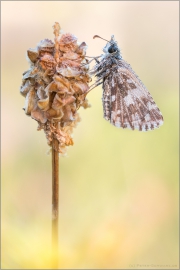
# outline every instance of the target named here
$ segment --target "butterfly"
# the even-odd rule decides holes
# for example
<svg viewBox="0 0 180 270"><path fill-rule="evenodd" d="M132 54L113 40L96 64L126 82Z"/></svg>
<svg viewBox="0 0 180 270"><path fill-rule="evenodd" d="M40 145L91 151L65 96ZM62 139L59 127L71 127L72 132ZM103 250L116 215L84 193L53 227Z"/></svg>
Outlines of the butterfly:
<svg viewBox="0 0 180 270"><path fill-rule="evenodd" d="M153 130L159 127L163 124L163 117L160 111L148 90L141 81L127 62L123 60L118 45L113 36L111 36L111 40L106 42L107 43L103 49L104 54L98 57L93 58L96 60L96 65L92 68L91 73L97 78L95 82L90 89L91 90L102 83L103 93L102 99L104 118L116 127L127 128L134 130L145 131ZM93 38L99 37L98 38L104 39L97 35Z"/></svg>

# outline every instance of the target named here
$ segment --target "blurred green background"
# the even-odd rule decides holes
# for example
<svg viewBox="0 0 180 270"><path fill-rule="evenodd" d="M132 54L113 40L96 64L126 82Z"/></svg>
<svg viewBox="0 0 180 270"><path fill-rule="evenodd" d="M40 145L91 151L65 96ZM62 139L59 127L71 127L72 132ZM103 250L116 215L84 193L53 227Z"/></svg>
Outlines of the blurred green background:
<svg viewBox="0 0 180 270"><path fill-rule="evenodd" d="M69 269L178 269L178 146L179 115L178 111L179 55L179 1L96 1L92 2L84 1L1 1L1 29L2 45L1 49L2 129L1 143L2 149L2 241L1 268L6 269L51 269L50 259L51 243L51 156L47 154L48 148L43 131L36 131L37 123L25 115L22 109L25 99L18 93L23 72L29 68L25 55L28 48L34 48L40 40L45 38L54 39L52 26L57 20L65 32L70 32L77 36L79 41L88 43L88 56L99 56L106 42L92 38L96 33L108 40L113 33L119 44L123 57L132 67L147 87L163 114L165 122L161 128L154 131L145 133L115 128L103 119L101 99L102 91L101 85L87 96L92 107L86 110L79 109L82 120L74 132L75 145L68 150L68 158L60 158L60 222L59 226L60 260L60 268Z"/></svg>

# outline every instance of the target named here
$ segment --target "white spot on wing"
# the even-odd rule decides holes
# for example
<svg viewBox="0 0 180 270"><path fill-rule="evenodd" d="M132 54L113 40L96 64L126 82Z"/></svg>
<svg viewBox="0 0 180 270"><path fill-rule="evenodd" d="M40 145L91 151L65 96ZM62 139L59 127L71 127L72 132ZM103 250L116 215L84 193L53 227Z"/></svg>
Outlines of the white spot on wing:
<svg viewBox="0 0 180 270"><path fill-rule="evenodd" d="M116 116L116 112L113 112L112 110L111 115L111 119L114 119Z"/></svg>
<svg viewBox="0 0 180 270"><path fill-rule="evenodd" d="M129 83L132 83L132 80L131 79L127 79L128 84Z"/></svg>
<svg viewBox="0 0 180 270"><path fill-rule="evenodd" d="M150 121L151 119L149 114L148 113L145 117L145 121Z"/></svg>
<svg viewBox="0 0 180 270"><path fill-rule="evenodd" d="M112 95L111 100L112 102L116 100L116 96L114 95Z"/></svg>
<svg viewBox="0 0 180 270"><path fill-rule="evenodd" d="M147 106L149 110L154 109L156 109L156 105L155 104L151 104L151 102L149 102L148 101Z"/></svg>
<svg viewBox="0 0 180 270"><path fill-rule="evenodd" d="M128 94L128 95L124 97L124 100L126 104L126 106L129 106L130 104L134 104L134 102L132 98L132 95Z"/></svg>

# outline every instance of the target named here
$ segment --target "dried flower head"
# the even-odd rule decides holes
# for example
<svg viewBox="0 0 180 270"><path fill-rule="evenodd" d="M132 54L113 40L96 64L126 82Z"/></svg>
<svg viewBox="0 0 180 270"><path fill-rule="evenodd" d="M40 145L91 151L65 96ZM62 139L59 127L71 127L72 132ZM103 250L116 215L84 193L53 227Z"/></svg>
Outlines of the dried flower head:
<svg viewBox="0 0 180 270"><path fill-rule="evenodd" d="M60 35L60 27L58 23L55 23L54 27L55 42L48 39L41 40L34 49L30 48L27 52L27 57L30 64L30 69L23 73L22 84L20 88L20 92L25 98L25 103L24 110L26 114L38 122L38 130L43 129L47 139L48 145L52 146L53 139L58 140L59 149L55 149L62 155L66 155L67 146L73 145L73 140L71 136L74 128L80 120L77 110L81 107L86 108L90 107L86 95L89 89L89 85L88 84L91 80L88 72L89 68L88 62L85 58L87 46L85 42L79 44L76 37L70 33L66 34Z"/></svg>

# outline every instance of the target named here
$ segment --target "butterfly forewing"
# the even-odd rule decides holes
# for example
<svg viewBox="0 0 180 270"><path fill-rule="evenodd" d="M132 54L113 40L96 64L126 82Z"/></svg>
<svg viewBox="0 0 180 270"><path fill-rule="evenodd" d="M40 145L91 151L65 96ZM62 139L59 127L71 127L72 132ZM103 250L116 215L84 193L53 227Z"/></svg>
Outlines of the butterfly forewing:
<svg viewBox="0 0 180 270"><path fill-rule="evenodd" d="M163 118L161 113L159 109L155 103L152 97L146 88L132 69L125 61L121 59L118 63L115 69L110 72L109 75L104 78L103 85L103 104L104 118L117 127L136 129L140 131L145 131L152 130L159 127L163 122Z"/></svg>

